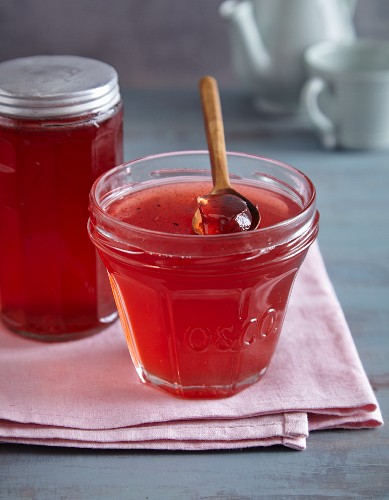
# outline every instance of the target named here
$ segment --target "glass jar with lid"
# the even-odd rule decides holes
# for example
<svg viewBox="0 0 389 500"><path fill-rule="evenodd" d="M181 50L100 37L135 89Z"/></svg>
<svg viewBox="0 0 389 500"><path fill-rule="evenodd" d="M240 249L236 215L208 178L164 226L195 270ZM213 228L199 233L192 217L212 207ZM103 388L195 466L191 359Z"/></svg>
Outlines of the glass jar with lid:
<svg viewBox="0 0 389 500"><path fill-rule="evenodd" d="M96 332L116 319L117 314L106 273L88 237L86 227L88 216L88 194L94 180L107 170L123 161L123 112L117 73L110 65L92 59L74 56L36 56L0 62L0 301L2 322L10 329L23 335L43 340L64 340L87 335Z"/></svg>

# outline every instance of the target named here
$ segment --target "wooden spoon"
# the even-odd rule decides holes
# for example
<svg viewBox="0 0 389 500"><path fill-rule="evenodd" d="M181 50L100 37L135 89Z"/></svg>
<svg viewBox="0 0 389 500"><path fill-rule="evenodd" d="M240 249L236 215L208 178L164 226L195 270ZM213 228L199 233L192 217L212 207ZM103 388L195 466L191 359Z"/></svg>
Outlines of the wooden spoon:
<svg viewBox="0 0 389 500"><path fill-rule="evenodd" d="M241 194L231 187L229 176L223 123L220 99L217 82L213 77L205 76L200 80L199 84L205 128L210 158L213 186L210 195L216 194L219 195L227 194L236 196L245 202L251 215L252 221L249 230L253 230L258 227L260 220L260 214L256 206ZM192 220L192 227L195 233L199 234L203 234L202 223L202 218L199 209L195 213Z"/></svg>

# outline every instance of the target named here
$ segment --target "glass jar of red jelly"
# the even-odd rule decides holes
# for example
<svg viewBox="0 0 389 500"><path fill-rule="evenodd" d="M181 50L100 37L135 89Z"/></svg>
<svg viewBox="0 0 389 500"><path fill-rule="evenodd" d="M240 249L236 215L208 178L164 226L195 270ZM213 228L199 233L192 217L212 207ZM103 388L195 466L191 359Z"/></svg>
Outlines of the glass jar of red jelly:
<svg viewBox="0 0 389 500"><path fill-rule="evenodd" d="M43 340L64 340L85 336L98 331L115 320L117 313L106 273L86 231L88 215L88 193L95 179L123 160L123 113L117 74L114 68L102 62L87 58L72 56L36 56L0 62L0 294L1 320L6 327L25 336Z"/></svg>

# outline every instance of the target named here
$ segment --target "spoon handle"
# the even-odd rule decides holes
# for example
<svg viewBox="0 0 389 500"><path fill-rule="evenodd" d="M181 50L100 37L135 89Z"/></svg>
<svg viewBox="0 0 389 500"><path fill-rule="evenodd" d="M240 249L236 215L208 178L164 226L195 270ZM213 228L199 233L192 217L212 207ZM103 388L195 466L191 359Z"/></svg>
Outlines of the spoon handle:
<svg viewBox="0 0 389 500"><path fill-rule="evenodd" d="M222 113L217 81L212 76L205 76L200 80L199 85L206 135L210 157L213 183L213 191L224 189L229 189L230 186L225 141Z"/></svg>

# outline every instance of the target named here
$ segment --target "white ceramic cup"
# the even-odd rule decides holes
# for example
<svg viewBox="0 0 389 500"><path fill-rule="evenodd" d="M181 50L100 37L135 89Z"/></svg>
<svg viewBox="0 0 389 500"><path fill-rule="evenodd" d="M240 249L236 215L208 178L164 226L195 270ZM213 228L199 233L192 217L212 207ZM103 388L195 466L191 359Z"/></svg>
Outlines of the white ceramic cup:
<svg viewBox="0 0 389 500"><path fill-rule="evenodd" d="M309 77L302 91L302 100L310 119L318 132L324 147L330 150L337 147L355 149L370 149L389 148L389 42L384 41L359 39L352 42L323 42L310 47L304 55Z"/></svg>

